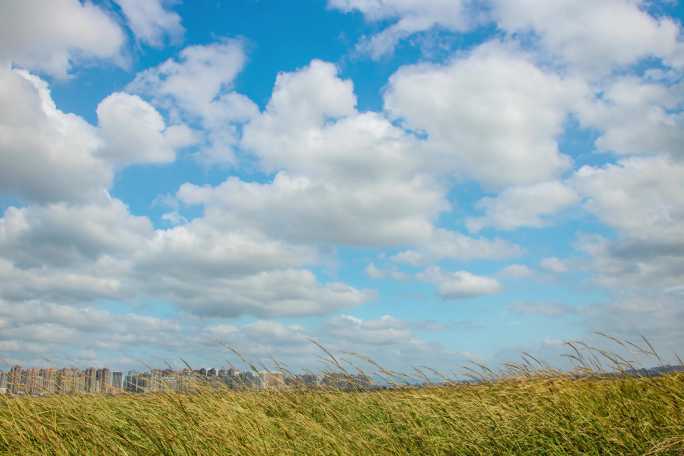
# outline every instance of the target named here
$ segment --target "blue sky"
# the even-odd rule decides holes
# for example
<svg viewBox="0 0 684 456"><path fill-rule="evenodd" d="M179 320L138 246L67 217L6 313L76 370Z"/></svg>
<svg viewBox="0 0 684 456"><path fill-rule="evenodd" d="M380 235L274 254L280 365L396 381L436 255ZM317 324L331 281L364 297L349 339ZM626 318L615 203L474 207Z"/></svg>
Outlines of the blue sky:
<svg viewBox="0 0 684 456"><path fill-rule="evenodd" d="M317 365L314 338L337 352L363 352L392 367L457 366L476 358L495 365L518 351L532 351L556 363L564 340L591 339L595 330L631 339L645 334L670 357L682 346L684 267L684 114L682 5L670 1L410 0L202 1L62 0L50 2L14 0L0 6L0 300L0 364L136 367L188 359L196 364L219 365L229 358L221 344L233 346L255 361L276 358L301 368Z"/></svg>

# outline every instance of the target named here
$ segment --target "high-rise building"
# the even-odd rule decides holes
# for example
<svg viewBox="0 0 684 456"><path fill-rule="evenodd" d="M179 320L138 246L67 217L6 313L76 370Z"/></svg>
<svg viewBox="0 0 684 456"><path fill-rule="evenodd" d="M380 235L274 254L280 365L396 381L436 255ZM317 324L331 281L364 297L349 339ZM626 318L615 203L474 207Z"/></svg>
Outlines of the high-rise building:
<svg viewBox="0 0 684 456"><path fill-rule="evenodd" d="M52 368L42 368L39 372L39 376L41 385L40 385L43 394L52 394L56 392L57 377L56 373L56 369Z"/></svg>
<svg viewBox="0 0 684 456"><path fill-rule="evenodd" d="M0 394L6 394L7 392L7 375L4 371L0 371Z"/></svg>
<svg viewBox="0 0 684 456"><path fill-rule="evenodd" d="M59 393L66 394L80 394L85 392L85 374L78 369L72 368L62 368L57 373L57 386L56 388Z"/></svg>
<svg viewBox="0 0 684 456"><path fill-rule="evenodd" d="M372 383L371 378L364 374L353 375L344 373L335 372L333 373L326 373L321 380L321 384L324 386L336 389L345 390L362 390L371 387Z"/></svg>
<svg viewBox="0 0 684 456"><path fill-rule="evenodd" d="M137 392L137 372L133 371L128 371L127 375L125 376L124 383L124 390L128 392Z"/></svg>
<svg viewBox="0 0 684 456"><path fill-rule="evenodd" d="M123 390L123 373L121 372L116 371L112 373L112 387L114 392L119 392Z"/></svg>
<svg viewBox="0 0 684 456"><path fill-rule="evenodd" d="M141 373L133 371L129 371L126 377L125 383L126 383L125 387L126 391L136 393L143 393L151 391L152 375L149 373Z"/></svg>
<svg viewBox="0 0 684 456"><path fill-rule="evenodd" d="M110 370L106 368L102 368L97 370L96 375L96 380L97 378L99 392L104 393L110 393L112 385L112 374Z"/></svg>
<svg viewBox="0 0 684 456"><path fill-rule="evenodd" d="M21 377L21 381L23 388L24 394L36 395L41 393L41 383L39 376L40 369L34 368L28 368L22 370Z"/></svg>
<svg viewBox="0 0 684 456"><path fill-rule="evenodd" d="M9 393L16 394L23 392L22 384L21 383L22 369L20 365L15 365L9 370L8 375L7 388Z"/></svg>
<svg viewBox="0 0 684 456"><path fill-rule="evenodd" d="M90 393L98 393L100 392L99 388L100 384L98 381L97 372L99 371L95 368L89 368L85 370L85 392Z"/></svg>

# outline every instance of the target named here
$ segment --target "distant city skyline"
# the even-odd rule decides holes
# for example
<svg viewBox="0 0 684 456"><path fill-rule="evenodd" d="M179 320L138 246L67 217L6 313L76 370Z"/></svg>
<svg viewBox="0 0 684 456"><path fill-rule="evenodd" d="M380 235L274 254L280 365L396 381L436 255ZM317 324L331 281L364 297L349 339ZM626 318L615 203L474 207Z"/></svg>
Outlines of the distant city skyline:
<svg viewBox="0 0 684 456"><path fill-rule="evenodd" d="M51 367L47 368L25 367L16 364L6 372L0 371L0 394L40 396L59 394L101 394L106 395L128 393L191 392L194 388L209 386L237 389L247 389L266 390L290 387L318 387L322 386L338 388L372 387L371 377L360 373L330 372L318 374L262 370L258 371L241 371L235 367L217 368L152 369L145 371L130 370L126 373L105 368L88 368L84 369Z"/></svg>

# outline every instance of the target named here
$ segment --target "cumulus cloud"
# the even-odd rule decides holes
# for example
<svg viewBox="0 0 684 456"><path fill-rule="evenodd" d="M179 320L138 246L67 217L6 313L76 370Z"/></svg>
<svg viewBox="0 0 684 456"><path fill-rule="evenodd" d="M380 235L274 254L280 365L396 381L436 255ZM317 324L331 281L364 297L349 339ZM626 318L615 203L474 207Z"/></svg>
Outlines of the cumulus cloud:
<svg viewBox="0 0 684 456"><path fill-rule="evenodd" d="M137 217L129 214L128 209L121 201L113 199L101 204L71 205L64 203L20 208L8 207L0 221L0 256L10 260L20 267L25 268L49 266L57 268L86 263L97 260L105 256L127 258L152 235L153 229L147 217Z"/></svg>
<svg viewBox="0 0 684 456"><path fill-rule="evenodd" d="M245 61L245 56L242 45L239 41L226 40L206 45L197 45L187 47L180 51L178 59L168 59L157 67L149 68L138 74L128 87L130 91L146 95L161 105L168 104L175 100L192 114L202 114L206 109L211 107L211 103L219 94L222 90L230 89L236 76L243 68Z"/></svg>
<svg viewBox="0 0 684 456"><path fill-rule="evenodd" d="M389 345L407 342L414 337L410 329L406 323L396 318L389 315L385 315L376 320L364 320L348 315L343 315L330 319L327 323L326 328L330 335L352 342L375 345Z"/></svg>
<svg viewBox="0 0 684 456"><path fill-rule="evenodd" d="M384 98L386 110L393 116L403 121L405 126L427 133L425 144L435 169L448 170L458 176L476 179L487 186L498 187L533 184L554 179L571 166L570 159L559 152L557 138L563 130L566 118L587 95L586 86L578 80L566 79L538 67L520 51L499 43L490 42L446 64L434 65L420 64L401 67L391 78Z"/></svg>
<svg viewBox="0 0 684 456"><path fill-rule="evenodd" d="M80 307L36 301L17 303L0 300L0 320L4 319L6 325L0 335L0 348L3 352L3 362L35 365L68 366L77 365L81 367L99 365L120 367L123 361L129 367L139 363L130 358L125 359L125 354L131 352L132 346L147 353L164 353L168 357L176 357L191 338L179 321L135 313L116 313L91 307ZM82 351L85 346L90 347L87 354Z"/></svg>
<svg viewBox="0 0 684 456"><path fill-rule="evenodd" d="M412 35L438 27L454 32L467 30L473 22L467 11L467 2L462 0L328 0L329 7L337 9L347 13L355 11L360 12L369 21L375 22L386 21L393 22L380 32L364 39L357 47L361 51L376 59L391 53L400 41Z"/></svg>
<svg viewBox="0 0 684 456"><path fill-rule="evenodd" d="M3 283L2 297L18 302L46 299L56 302L82 304L101 299L161 298L194 314L218 316L256 315L263 316L317 315L358 305L370 299L372 293L338 282L321 283L307 267L315 263L318 255L313 248L271 238L256 222L248 225L232 223L225 211L208 208L203 218L164 230L154 230L147 218L131 216L123 203L107 195L114 170L132 163L159 163L173 161L177 149L191 142L193 134L183 125L168 126L157 110L136 95L113 93L97 106L98 126L92 126L76 115L64 114L55 107L45 82L25 72L5 70L0 75L8 81L0 95L9 101L1 106L16 106L20 109L0 113L2 193L42 204L7 209L0 220L1 268ZM159 94L172 96L181 83L198 76L208 84L198 93L222 91L233 76L205 74L218 60L223 71L242 58L241 48L232 42L214 46L185 49L182 64L171 60L145 81L158 84ZM240 104L240 96L229 94L233 104ZM213 103L210 93L204 100Z"/></svg>
<svg viewBox="0 0 684 456"><path fill-rule="evenodd" d="M224 230L210 219L197 219L189 224L156 233L147 250L141 253L135 266L134 277L144 277L138 285L149 294L164 297L192 313L209 316L231 317L246 314L261 316L300 316L325 314L337 309L353 307L361 304L371 298L371 293L337 282L320 284L313 273L301 267L315 260L315 250L273 240L256 233Z"/></svg>
<svg viewBox="0 0 684 456"><path fill-rule="evenodd" d="M447 272L442 270L438 267L431 267L418 274L418 278L424 281L432 283L436 285L440 296L444 299L455 300L460 299L473 298L486 295L495 294L502 290L502 286L495 279L476 275L466 271Z"/></svg>
<svg viewBox="0 0 684 456"><path fill-rule="evenodd" d="M225 317L245 314L263 316L317 315L362 304L372 297L372 293L338 282L321 283L306 266L316 262L316 252L311 248L274 240L258 232L225 230L220 221L209 216L168 230L154 230L147 218L131 216L125 206L116 199L105 205L74 205L60 204L7 209L0 221L0 280L6 284L0 292L0 297L18 302L37 300L82 304L104 299L130 300L145 297L162 299L193 314Z"/></svg>
<svg viewBox="0 0 684 456"><path fill-rule="evenodd" d="M684 164L662 157L652 158L632 158L601 167L586 166L578 170L574 178L574 184L585 200L585 207L604 223L618 230L631 238L656 241L670 241L676 244L681 241L681 227L684 222L684 189L681 184L684 179Z"/></svg>
<svg viewBox="0 0 684 456"><path fill-rule="evenodd" d="M684 147L684 83L670 85L653 82L647 82L635 77L623 77L609 84L601 92L600 96L592 103L584 105L580 112L581 122L588 127L598 129L601 133L595 144L600 151L613 153L622 156L645 155L669 156L675 159L682 159Z"/></svg>
<svg viewBox="0 0 684 456"><path fill-rule="evenodd" d="M105 98L97 107L98 125L105 144L97 154L120 166L131 163L168 163L175 160L177 150L195 143L195 134L186 125L178 125L166 126L165 121L156 109L137 96L124 93L114 93Z"/></svg>
<svg viewBox="0 0 684 456"><path fill-rule="evenodd" d="M470 237L458 232L444 229L437 228L432 231L431 237L424 242L417 245L416 249L404 250L392 256L392 261L418 266L442 260L459 260L464 261L480 259L498 260L522 255L523 251L520 246L498 238L492 239Z"/></svg>
<svg viewBox="0 0 684 456"><path fill-rule="evenodd" d="M55 106L46 83L38 78L23 71L14 71L0 67L0 193L40 202L66 200L83 200L103 198L112 178L112 170L106 161L97 157L95 153L102 143L96 129L78 116L64 113Z"/></svg>
<svg viewBox="0 0 684 456"><path fill-rule="evenodd" d="M409 275L395 268L380 268L371 262L369 263L365 269L365 272L367 276L373 279L383 279L388 278L394 280L405 280L409 278Z"/></svg>
<svg viewBox="0 0 684 456"><path fill-rule="evenodd" d="M179 15L165 8L165 0L148 0L144 1L126 0L114 0L121 8L127 20L129 26L133 31L138 39L143 42L152 46L159 47L163 45L167 36L173 43L181 40L185 30L181 23L181 19Z"/></svg>
<svg viewBox="0 0 684 456"><path fill-rule="evenodd" d="M37 300L47 300L58 303L84 304L100 299L127 299L135 294L128 284L127 278L134 252L143 247L154 231L148 218L129 215L127 207L117 200L112 200L105 203L84 205L60 203L42 206L30 206L20 209L11 207L5 210L0 222L0 280L4 285L0 296L18 302Z"/></svg>
<svg viewBox="0 0 684 456"><path fill-rule="evenodd" d="M317 253L314 248L273 239L258 231L236 228L224 222L222 212L209 210L205 216L183 225L163 230L156 230L132 256L133 264L127 274L127 285L139 295L162 298L191 313L204 316L229 317L247 314L261 316L300 316L325 314L335 310L360 305L372 296L371 292L357 289L339 282L320 283L314 274L305 267L317 263Z"/></svg>
<svg viewBox="0 0 684 456"><path fill-rule="evenodd" d="M233 91L234 80L245 64L246 58L242 42L235 40L222 40L211 44L190 46L180 51L178 59L170 58L158 66L141 71L127 87L127 91L148 98L154 105L170 112L171 116L183 119L190 123L198 123L202 128L202 157L210 162L235 163L235 148L238 142L242 125L258 112L256 105L246 97Z"/></svg>
<svg viewBox="0 0 684 456"><path fill-rule="evenodd" d="M298 71L279 75L267 108L245 126L242 146L256 155L262 170L277 173L272 181L265 183L248 183L232 177L217 187L182 186L178 196L187 203L220 208L237 223L253 224L272 235L294 240L359 245L389 245L414 242L430 236L433 218L449 208L442 186L429 175L420 172L418 159L413 152L413 138L376 113L359 113L355 107L356 100L351 81L339 79L335 65L315 60Z"/></svg>
<svg viewBox="0 0 684 456"><path fill-rule="evenodd" d="M122 299L127 297L120 275L121 271L118 264L102 259L90 263L88 268L71 268L67 269L49 268L20 268L5 260L0 257L0 279L4 285L0 293L0 297L19 305L23 302L35 300L44 300L57 303L74 303L83 304L92 303L99 299Z"/></svg>
<svg viewBox="0 0 684 456"><path fill-rule="evenodd" d="M437 226L456 210L447 198L456 183L471 179L491 193L476 204L479 214L462 214L470 231L548 226L560 212L579 204L616 233L613 239L585 234L576 242L596 283L630 298L586 314L587 321L632 330L649 311L659 314L645 324L650 332L667 331L673 341L682 339L670 320L682 320L675 304L684 281L682 137L681 112L684 96L676 67L683 54L674 21L650 16L638 0L603 0L582 7L562 2L573 22L560 24L557 7L526 0L527 8L496 0L492 9L502 28L514 34L533 32L532 50L524 51L507 42L492 41L437 65L418 64L401 67L387 83L383 113L359 111L352 82L341 77L335 65L316 60L302 68L278 75L269 101L263 110L233 87L246 61L243 42L228 40L183 49L178 56L138 74L125 91L111 94L98 104L96 125L57 109L45 82L18 66L64 77L79 58L117 59L124 36L102 9L89 3L59 0L74 31L82 31L84 39L76 44L71 31L39 18L54 5L40 9L35 20L45 51L13 23L0 30L0 62L13 64L0 67L0 195L19 199L26 207L5 209L0 218L0 349L45 354L53 343L63 344L73 355L94 330L112 327L95 348L111 349L138 343L174 347L222 341L247 346L255 356L312 354L311 336L342 350L383 348L418 361L440 349L414 335L417 326L388 315L367 320L344 314L323 323L318 330L267 319L326 315L351 309L373 299L374 293L314 273L325 255L340 246L392 248L379 265L370 262L364 271L370 278L403 280L410 276L392 262L424 267L444 261L501 260L524 254L523 248L507 240L470 235ZM133 164L171 163L182 148L197 144L204 160L238 164L238 158L252 159L260 174L258 181L233 176L216 185L182 184L175 196L165 229L155 229L148 218L132 215L124 203L108 195L116 171ZM388 26L359 45L376 57L390 52L402 38L436 28L459 32L469 27L462 1L382 1L330 0L328 5L346 12L359 11L371 21L389 21ZM142 3L117 0L139 41L156 47L183 34L180 18L158 0ZM496 278L430 267L414 277L434 285L443 299L467 299L499 293L503 287ZM557 145L569 115L597 133L596 149L618 156L614 164L584 167L569 177L572 162ZM183 323L138 314L119 315L96 308L104 300L131 303L149 300L166 302L185 314ZM665 68L637 76L598 78L620 66L631 65L646 57L661 58ZM510 307L517 314L555 316L577 314L567 305L525 303ZM537 273L528 266L512 263L495 277L526 278ZM634 33L607 30L603 20L612 8L618 21L633 27ZM565 260L544 257L537 269L560 273L569 270ZM102 42L92 43L90 28L77 25L85 17L102 29ZM21 23L37 2L10 3ZM621 326L602 311L625 311L630 322ZM223 320L240 316L260 318L242 325ZM185 212L189 205L200 205L203 213L194 219ZM658 297L648 306L641 297Z"/></svg>
<svg viewBox="0 0 684 456"><path fill-rule="evenodd" d="M585 199L585 208L618 233L617 239L611 241L599 236L585 235L579 240L578 247L592 257L596 281L617 289L664 289L681 284L684 270L684 246L682 242L681 229L684 224L684 190L681 184L684 179L684 168L681 163L662 157L647 158L632 158L601 167L583 167L575 174L574 184Z"/></svg>
<svg viewBox="0 0 684 456"><path fill-rule="evenodd" d="M29 69L41 71L60 78L66 78L74 62L84 59L94 59L121 61L120 52L125 40L124 34L113 18L101 8L90 2L81 2L77 0L57 0L46 2L39 0L8 0L3 2L3 13L0 18L0 67L4 61Z"/></svg>
<svg viewBox="0 0 684 456"><path fill-rule="evenodd" d="M35 301L16 306L13 306L6 302L0 301L0 315L12 322L15 329L20 330L25 325L52 325L86 333L97 333L111 331L112 333L125 332L137 333L144 332L166 331L177 332L180 326L177 322L136 314L128 314L114 315L107 311L90 307L83 307L79 308L70 306Z"/></svg>
<svg viewBox="0 0 684 456"><path fill-rule="evenodd" d="M585 3L568 0L549 2L542 0L492 0L494 18L500 27L510 32L534 32L539 38L542 48L583 72L598 74L610 71L613 67L632 64L645 57L660 57L667 61L676 57L682 45L678 40L679 26L669 17L654 18L645 9L647 2L643 0L602 0Z"/></svg>
<svg viewBox="0 0 684 456"><path fill-rule="evenodd" d="M500 229L513 229L521 227L532 227L539 228L548 225L550 216L579 202L579 197L572 188L558 181L552 181L521 187L512 187L506 189L495 197L486 197L477 202L477 208L486 213L481 217L475 217L467 219L467 226L472 231L478 231L487 227L494 227Z"/></svg>
<svg viewBox="0 0 684 456"><path fill-rule="evenodd" d="M274 236L301 242L342 243L356 245L388 245L411 242L428 237L431 231L431 220L440 208L446 204L441 194L419 180L404 182L377 182L350 188L343 184L279 172L271 183L264 184L244 182L237 178L231 178L216 187L200 187L189 184L182 186L178 194L180 199L187 204L199 204L222 211L232 224L255 226Z"/></svg>
<svg viewBox="0 0 684 456"><path fill-rule="evenodd" d="M116 92L99 103L97 110L99 125L93 126L79 116L62 112L55 105L46 82L24 71L0 68L0 194L10 195L31 202L44 203L62 201L105 201L114 173L114 168L136 163L159 163L173 161L177 150L192 143L194 138L192 132L183 125L167 126L159 113L150 105L137 97ZM134 116L137 122L129 121Z"/></svg>
<svg viewBox="0 0 684 456"><path fill-rule="evenodd" d="M569 269L566 263L560 259L556 257L549 257L543 258L540 262L540 267L550 272L557 273L563 273L568 271Z"/></svg>
<svg viewBox="0 0 684 456"><path fill-rule="evenodd" d="M507 266L500 271L499 275L506 277L515 278L526 278L534 276L534 271L526 265L518 264L512 264Z"/></svg>
<svg viewBox="0 0 684 456"><path fill-rule="evenodd" d="M384 139L385 133L400 147L401 131L395 130L380 118L370 115L365 119L371 123L367 126L357 118L351 118L343 124L355 128L357 134L343 137L344 129L339 126L344 119L356 115L356 99L352 82L338 77L336 67L332 64L314 59L309 65L297 71L278 74L271 97L264 112L250 123L245 130L243 145L259 156L265 169L272 171L285 168L294 171L334 177L361 170L375 156L354 145L356 141L365 141L364 146L372 146L374 141ZM351 142L350 147L340 148L330 141L330 133L339 132L334 139ZM401 150L379 148L378 152L388 154L401 154ZM331 122L334 129L325 128ZM351 151L351 157L345 157Z"/></svg>

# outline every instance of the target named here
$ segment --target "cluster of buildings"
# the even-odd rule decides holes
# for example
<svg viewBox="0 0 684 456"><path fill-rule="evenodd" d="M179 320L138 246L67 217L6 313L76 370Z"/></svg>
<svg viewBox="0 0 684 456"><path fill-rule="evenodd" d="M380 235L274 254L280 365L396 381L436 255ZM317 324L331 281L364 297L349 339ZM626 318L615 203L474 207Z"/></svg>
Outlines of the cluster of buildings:
<svg viewBox="0 0 684 456"><path fill-rule="evenodd" d="M106 368L90 368L83 370L72 368L23 368L19 366L15 366L6 372L0 371L0 393L11 394L41 395L61 393L66 394L89 393L114 393L122 391L123 374L119 372L114 372Z"/></svg>
<svg viewBox="0 0 684 456"><path fill-rule="evenodd" d="M241 372L235 368L217 369L154 369L144 372L130 371L126 374L105 368L89 368L84 370L73 368L25 368L14 366L6 372L0 371L0 394L25 395L37 396L55 394L95 394L148 393L173 391L180 392L188 392L199 386L227 387L233 389L277 389L297 387L329 387L339 389L362 389L371 387L370 378L364 375L351 375L339 373L330 373L322 375L308 374L286 375L282 372L258 371Z"/></svg>

